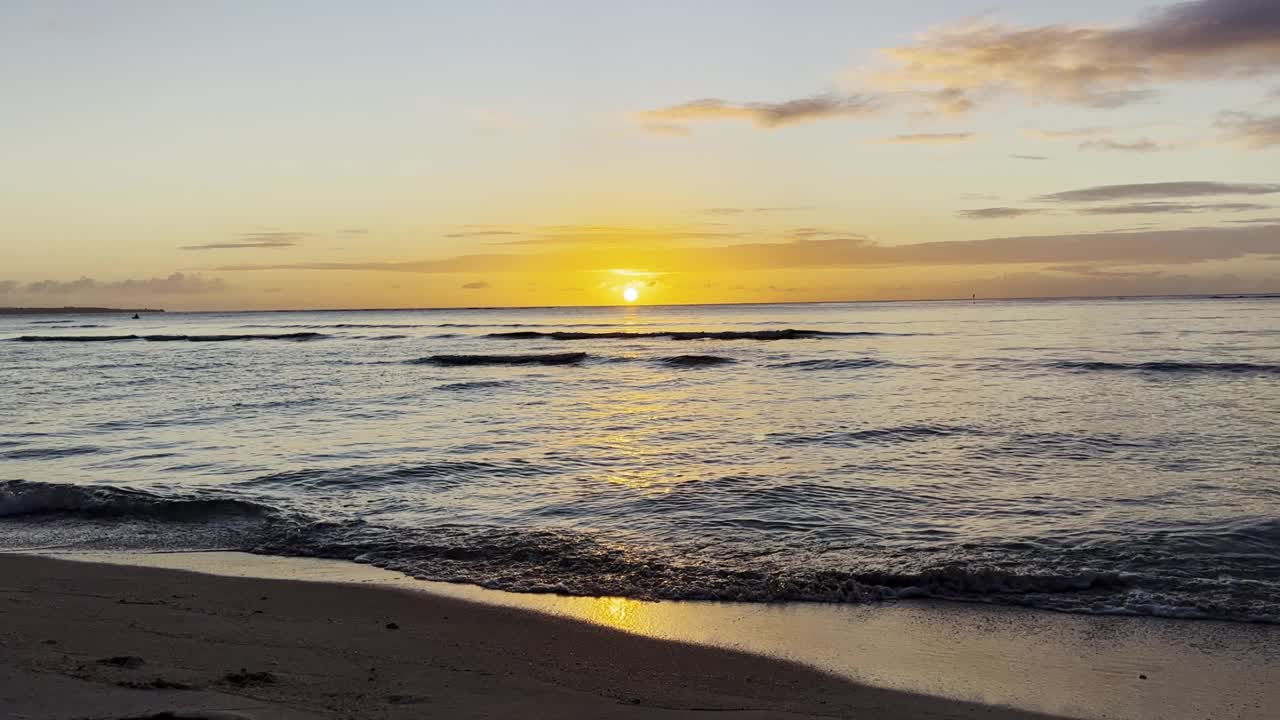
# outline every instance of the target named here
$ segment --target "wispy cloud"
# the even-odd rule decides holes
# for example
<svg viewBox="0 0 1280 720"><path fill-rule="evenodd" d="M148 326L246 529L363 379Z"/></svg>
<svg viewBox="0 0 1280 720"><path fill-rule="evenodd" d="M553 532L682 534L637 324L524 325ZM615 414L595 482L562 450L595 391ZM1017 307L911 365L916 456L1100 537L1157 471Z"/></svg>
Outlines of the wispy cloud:
<svg viewBox="0 0 1280 720"><path fill-rule="evenodd" d="M962 210L959 214L963 217L974 219L1008 219L1044 213L1045 209L1031 208L1003 207L990 207L976 209Z"/></svg>
<svg viewBox="0 0 1280 720"><path fill-rule="evenodd" d="M871 116L876 113L881 102L872 95L846 95L824 94L797 99L774 102L734 102L713 98L697 100L637 113L636 118L642 126L655 132L677 134L687 130L687 124L693 122L723 120L744 120L762 129L770 129L827 119Z"/></svg>
<svg viewBox="0 0 1280 720"><path fill-rule="evenodd" d="M675 123L648 121L644 121L642 125L643 129L652 134L676 137L685 137L691 134L690 128L686 125Z"/></svg>
<svg viewBox="0 0 1280 720"><path fill-rule="evenodd" d="M516 230L494 229L477 229L473 230L463 230L444 234L448 238L488 238L518 236L525 235L527 232Z"/></svg>
<svg viewBox="0 0 1280 720"><path fill-rule="evenodd" d="M1095 137L1112 132L1114 128L1108 127L1084 127L1080 128L1055 130L1051 129L1023 129L1023 134L1030 138L1053 141L1082 139Z"/></svg>
<svg viewBox="0 0 1280 720"><path fill-rule="evenodd" d="M271 231L273 232L259 232L242 234L237 240L181 246L180 249L187 250L253 249L292 247L307 237L308 233L296 232Z"/></svg>
<svg viewBox="0 0 1280 720"><path fill-rule="evenodd" d="M1107 108L1133 103L1150 97L1156 85L1169 82L1246 77L1280 70L1280 4L1268 0L1196 0L1167 5L1129 26L1107 27L1063 24L1021 27L984 20L936 28L920 36L916 43L885 51L893 66L880 73L879 79L891 87L990 96L1008 93L1078 105Z"/></svg>
<svg viewBox="0 0 1280 720"><path fill-rule="evenodd" d="M717 216L727 216L761 214L800 211L812 208L805 206L778 206L776 207L723 207L701 208L693 211L698 214Z"/></svg>
<svg viewBox="0 0 1280 720"><path fill-rule="evenodd" d="M472 238L484 240L490 245L513 246L598 245L624 245L649 242L727 240L743 236L741 232L724 229L709 229L705 223L695 223L685 226L638 226L577 224L521 227L475 226L446 234L448 238ZM763 212L774 210L767 208L753 209Z"/></svg>
<svg viewBox="0 0 1280 720"><path fill-rule="evenodd" d="M1100 268L1093 265L1058 265L1045 268L1050 272L1056 272L1096 278L1136 278L1155 277L1164 274L1158 271L1120 271Z"/></svg>
<svg viewBox="0 0 1280 720"><path fill-rule="evenodd" d="M1212 203L1208 204L1165 202L1143 202L1118 205L1095 206L1078 209L1077 213L1087 215L1171 214L1181 214L1211 212L1246 212L1271 209L1272 206L1252 203Z"/></svg>
<svg viewBox="0 0 1280 720"><path fill-rule="evenodd" d="M1043 195L1037 199L1043 202L1063 203L1076 202L1101 202L1121 200L1203 197L1231 195L1260 195L1280 193L1280 184L1244 183L1230 183L1207 181L1182 181L1172 182L1097 186Z"/></svg>
<svg viewBox="0 0 1280 720"><path fill-rule="evenodd" d="M1157 152L1172 149L1169 145L1161 144L1147 138L1143 138L1132 141L1121 141L1110 139L1101 139L1085 141L1078 146L1080 150L1093 150L1144 153Z"/></svg>
<svg viewBox="0 0 1280 720"><path fill-rule="evenodd" d="M971 132L954 132L950 133L926 133L902 134L883 139L882 142L896 144L942 144L963 143L971 141L976 138L976 134Z"/></svg>
<svg viewBox="0 0 1280 720"><path fill-rule="evenodd" d="M1261 149L1280 145L1280 115L1265 116L1242 112L1228 112L1220 115L1214 126L1225 132L1227 140L1248 149Z"/></svg>
<svg viewBox="0 0 1280 720"><path fill-rule="evenodd" d="M861 233L847 231L827 228L809 227L798 227L790 230L785 233L786 236L798 240L807 240L825 238L855 238L861 240L867 239L867 236Z"/></svg>
<svg viewBox="0 0 1280 720"><path fill-rule="evenodd" d="M466 283L460 286L462 289L473 290L488 289L490 286L489 282L479 281Z"/></svg>
<svg viewBox="0 0 1280 720"><path fill-rule="evenodd" d="M1012 154L1010 157L1017 159L1035 161L1045 161L1051 159L1046 156L1036 155L1016 154Z"/></svg>

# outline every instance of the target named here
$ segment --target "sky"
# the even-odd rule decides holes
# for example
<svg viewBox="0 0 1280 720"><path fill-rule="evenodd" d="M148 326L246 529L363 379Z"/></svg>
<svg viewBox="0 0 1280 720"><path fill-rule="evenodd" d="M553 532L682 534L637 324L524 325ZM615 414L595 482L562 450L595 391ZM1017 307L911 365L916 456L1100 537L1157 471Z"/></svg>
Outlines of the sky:
<svg viewBox="0 0 1280 720"><path fill-rule="evenodd" d="M1280 292L1280 4L1272 0L1083 0L1072 2L738 0L379 2L0 1L0 305L100 304L190 309L344 308L618 304L629 287L641 303L754 302Z"/></svg>

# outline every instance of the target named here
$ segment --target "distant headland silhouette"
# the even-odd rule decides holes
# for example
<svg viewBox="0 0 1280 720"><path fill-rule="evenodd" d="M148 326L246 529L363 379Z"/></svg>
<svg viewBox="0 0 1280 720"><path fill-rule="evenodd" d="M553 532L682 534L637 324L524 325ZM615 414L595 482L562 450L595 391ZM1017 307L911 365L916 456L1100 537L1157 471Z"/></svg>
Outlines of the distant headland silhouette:
<svg viewBox="0 0 1280 720"><path fill-rule="evenodd" d="M136 308L118 308L96 307L65 306L61 307L0 307L0 315L33 315L56 314L97 314L120 313L134 314L149 313L164 313L164 309Z"/></svg>

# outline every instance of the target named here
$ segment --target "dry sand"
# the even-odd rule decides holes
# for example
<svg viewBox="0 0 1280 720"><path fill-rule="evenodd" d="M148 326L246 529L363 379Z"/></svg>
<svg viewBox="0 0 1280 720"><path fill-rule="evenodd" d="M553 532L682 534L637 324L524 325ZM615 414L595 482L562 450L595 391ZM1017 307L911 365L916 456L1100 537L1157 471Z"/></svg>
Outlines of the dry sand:
<svg viewBox="0 0 1280 720"><path fill-rule="evenodd" d="M646 638L567 619L385 587L214 576L176 570L87 563L19 555L0 555L0 716L7 718L118 718L179 717L330 718L803 718L810 717L1031 719L1046 716L859 685L803 666L738 652Z"/></svg>

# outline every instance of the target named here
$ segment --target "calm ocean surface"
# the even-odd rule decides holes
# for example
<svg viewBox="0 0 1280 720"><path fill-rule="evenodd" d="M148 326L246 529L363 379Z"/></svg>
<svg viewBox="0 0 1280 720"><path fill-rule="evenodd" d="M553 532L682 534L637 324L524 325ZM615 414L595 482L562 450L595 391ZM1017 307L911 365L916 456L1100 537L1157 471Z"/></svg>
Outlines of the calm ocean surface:
<svg viewBox="0 0 1280 720"><path fill-rule="evenodd" d="M1139 300L191 314L0 317L0 545L10 548L221 549L359 560L429 578L521 591L726 600L862 602L921 596L1082 611L1280 622L1280 299L1147 299Z"/></svg>

